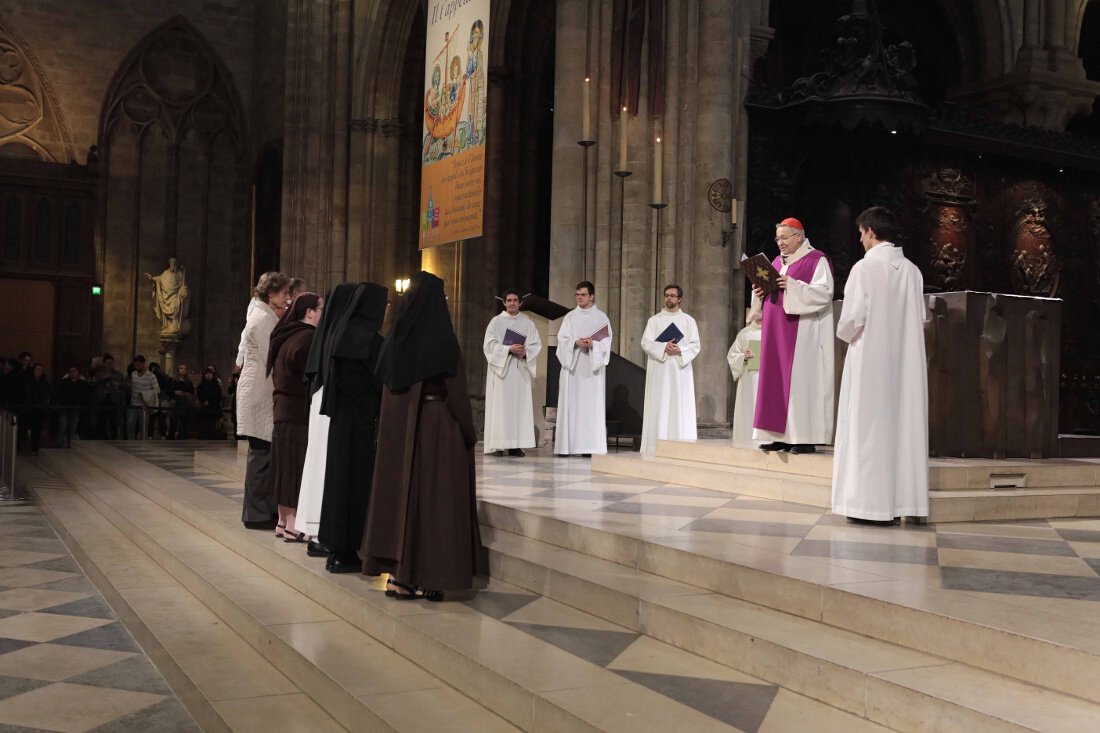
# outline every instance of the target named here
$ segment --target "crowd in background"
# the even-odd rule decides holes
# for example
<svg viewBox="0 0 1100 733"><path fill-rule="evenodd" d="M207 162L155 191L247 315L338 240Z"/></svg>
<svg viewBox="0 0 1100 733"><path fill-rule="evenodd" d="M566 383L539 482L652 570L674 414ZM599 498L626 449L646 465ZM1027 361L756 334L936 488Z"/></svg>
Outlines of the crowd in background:
<svg viewBox="0 0 1100 733"><path fill-rule="evenodd" d="M25 351L14 358L0 358L0 407L18 416L20 448L35 454L41 448L44 433L54 447L68 447L73 439L223 439L234 434L236 421L234 396L239 376L235 371L224 381L215 364L207 364L200 374L194 374L187 363L176 364L172 374L166 373L158 362L147 362L145 355L135 354L123 371L118 368L114 356L108 353L93 357L86 367L71 363L58 378L51 381L43 364L35 361L33 355Z"/></svg>

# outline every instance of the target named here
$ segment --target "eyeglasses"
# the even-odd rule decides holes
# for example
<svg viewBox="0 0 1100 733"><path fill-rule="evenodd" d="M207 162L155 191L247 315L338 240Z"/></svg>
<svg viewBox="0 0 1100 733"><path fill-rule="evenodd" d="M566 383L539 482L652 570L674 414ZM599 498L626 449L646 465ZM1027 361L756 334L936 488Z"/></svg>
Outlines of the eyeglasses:
<svg viewBox="0 0 1100 733"><path fill-rule="evenodd" d="M799 236L799 232L796 232L791 234L783 236L778 236L774 238L775 243L785 242L790 239L794 237Z"/></svg>

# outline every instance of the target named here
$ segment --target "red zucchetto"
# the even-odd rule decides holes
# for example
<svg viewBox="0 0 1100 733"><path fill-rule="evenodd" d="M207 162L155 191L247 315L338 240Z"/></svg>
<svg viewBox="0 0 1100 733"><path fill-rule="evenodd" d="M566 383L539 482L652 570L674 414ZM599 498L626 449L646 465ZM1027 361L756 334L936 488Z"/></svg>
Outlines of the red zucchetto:
<svg viewBox="0 0 1100 733"><path fill-rule="evenodd" d="M797 218L789 217L783 220L776 225L778 227L788 227L802 231L804 231L804 226Z"/></svg>

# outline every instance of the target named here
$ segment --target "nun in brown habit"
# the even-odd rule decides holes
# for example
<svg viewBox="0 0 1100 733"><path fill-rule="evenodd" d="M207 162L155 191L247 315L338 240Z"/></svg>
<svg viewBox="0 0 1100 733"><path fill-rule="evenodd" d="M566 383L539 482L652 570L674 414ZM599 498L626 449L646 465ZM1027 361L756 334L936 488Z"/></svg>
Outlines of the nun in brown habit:
<svg viewBox="0 0 1100 733"><path fill-rule="evenodd" d="M443 591L470 588L475 571L475 558L481 544L476 510L473 450L476 437L461 354L447 308L443 281L429 272L416 273L400 303L377 368L384 384L372 491L361 552L366 575L391 574L386 594L401 599L420 597L434 601L443 601Z"/></svg>

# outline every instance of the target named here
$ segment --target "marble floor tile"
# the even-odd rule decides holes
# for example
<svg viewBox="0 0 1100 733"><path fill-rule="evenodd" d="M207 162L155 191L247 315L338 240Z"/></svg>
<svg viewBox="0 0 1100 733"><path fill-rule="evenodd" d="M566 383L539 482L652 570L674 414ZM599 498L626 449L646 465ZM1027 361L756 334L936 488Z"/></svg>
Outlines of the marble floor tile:
<svg viewBox="0 0 1100 733"><path fill-rule="evenodd" d="M34 611L83 599L85 594L33 588L15 588L0 592L0 608L21 611Z"/></svg>
<svg viewBox="0 0 1100 733"><path fill-rule="evenodd" d="M35 679L57 682L107 666L132 657L133 653L42 643L0 655L0 675L25 677Z"/></svg>
<svg viewBox="0 0 1100 733"><path fill-rule="evenodd" d="M145 733L200 733L200 730L181 703L173 697L151 706L99 726L88 733L134 733L138 731Z"/></svg>
<svg viewBox="0 0 1100 733"><path fill-rule="evenodd" d="M723 519L754 522L815 525L820 518L819 514L802 513L790 511L773 511L763 508L756 508L748 509L741 507L733 507L723 506L707 515L707 519Z"/></svg>
<svg viewBox="0 0 1100 733"><path fill-rule="evenodd" d="M106 620L38 613L31 612L0 619L0 637L30 641L45 642L70 636L111 623Z"/></svg>
<svg viewBox="0 0 1100 733"><path fill-rule="evenodd" d="M1073 557L1077 555L1066 541L1060 540L1030 539L981 535L962 535L952 534L947 531L938 532L937 546L941 548L1036 555L1061 556Z"/></svg>
<svg viewBox="0 0 1100 733"><path fill-rule="evenodd" d="M687 525L683 528L690 532L748 535L757 535L773 537L791 537L802 538L811 530L813 526L795 523L763 522L741 520L702 518Z"/></svg>
<svg viewBox="0 0 1100 733"><path fill-rule="evenodd" d="M519 729L502 719L490 714L463 694L449 688L432 689L359 697L382 719L399 730L446 731L450 733L518 733Z"/></svg>
<svg viewBox="0 0 1100 733"><path fill-rule="evenodd" d="M345 729L339 725L314 702L303 693L270 695L241 699L229 699L218 702L216 708L231 729L237 731L263 731L267 733L299 733L306 731L313 733L342 733Z"/></svg>
<svg viewBox="0 0 1100 733"><path fill-rule="evenodd" d="M77 577L75 573L36 569L23 566L0 569L0 586L13 587L24 587L37 586L66 578Z"/></svg>
<svg viewBox="0 0 1100 733"><path fill-rule="evenodd" d="M824 557L836 559L866 560L877 562L905 563L933 565L937 564L937 552L935 548L898 544L886 544L874 542L860 542L805 539L797 546L792 554L797 556Z"/></svg>
<svg viewBox="0 0 1100 733"><path fill-rule="evenodd" d="M946 549L941 547L938 551L939 562L942 567L963 567L1005 571L1016 571L1094 577L1095 573L1086 560L1081 559L1075 555L1071 557L1044 555L1021 555L1016 553L955 549Z"/></svg>
<svg viewBox="0 0 1100 733"><path fill-rule="evenodd" d="M956 567L942 567L941 574L943 586L948 589L974 591L989 593L1100 601L1100 577L1080 577L1042 573L990 570Z"/></svg>
<svg viewBox="0 0 1100 733"><path fill-rule="evenodd" d="M30 727L42 727L62 733L84 733L110 721L129 715L163 701L165 696L152 694L77 685L62 682L49 685L0 701L0 723Z"/></svg>

